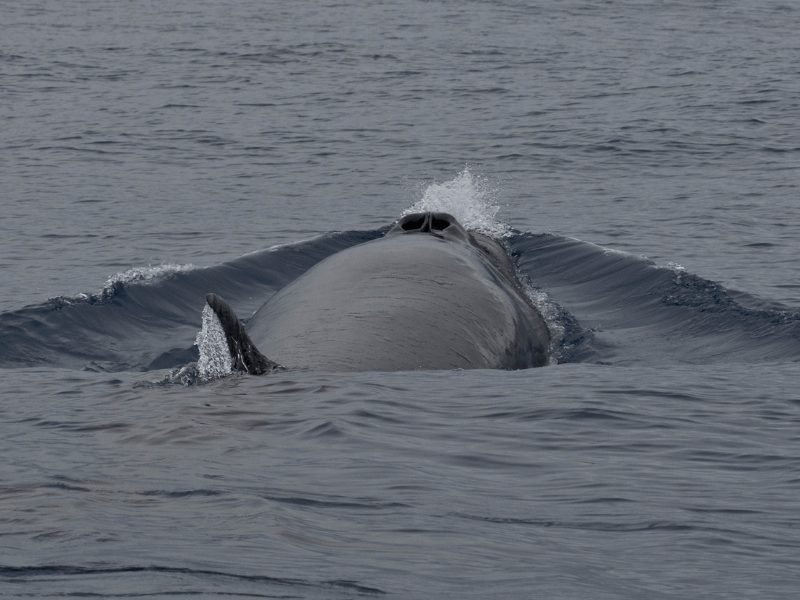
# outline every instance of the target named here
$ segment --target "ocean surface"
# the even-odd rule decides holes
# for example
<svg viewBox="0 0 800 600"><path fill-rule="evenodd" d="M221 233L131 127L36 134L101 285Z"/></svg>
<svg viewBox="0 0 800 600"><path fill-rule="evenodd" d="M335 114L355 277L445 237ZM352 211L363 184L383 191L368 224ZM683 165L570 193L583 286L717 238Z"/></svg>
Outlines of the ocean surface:
<svg viewBox="0 0 800 600"><path fill-rule="evenodd" d="M800 593L800 4L789 0L540 0L327 2L0 0L0 598L244 598L795 599ZM501 238L554 335L551 364L539 369L340 373L289 370L262 377L228 375L190 386L168 378L173 369L197 359L205 294L216 291L246 318L275 292L327 256L382 235L404 212L448 210L468 228Z"/></svg>

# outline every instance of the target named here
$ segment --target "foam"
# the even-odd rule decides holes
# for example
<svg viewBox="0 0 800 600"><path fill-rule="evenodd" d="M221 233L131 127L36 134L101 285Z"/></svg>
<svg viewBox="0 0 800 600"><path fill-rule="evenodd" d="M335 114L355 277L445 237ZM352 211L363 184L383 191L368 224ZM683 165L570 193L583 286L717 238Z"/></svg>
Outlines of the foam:
<svg viewBox="0 0 800 600"><path fill-rule="evenodd" d="M546 292L533 286L525 277L523 281L523 289L533 305L542 316L549 331L551 339L548 351L548 365L557 365L565 351L565 326L563 322L564 310L556 303L550 297Z"/></svg>
<svg viewBox="0 0 800 600"><path fill-rule="evenodd" d="M180 264L168 263L162 265L132 268L125 271L112 275L105 283L104 290L111 290L117 287L121 284L125 285L133 283L150 283L181 272L191 271L198 268L191 264Z"/></svg>

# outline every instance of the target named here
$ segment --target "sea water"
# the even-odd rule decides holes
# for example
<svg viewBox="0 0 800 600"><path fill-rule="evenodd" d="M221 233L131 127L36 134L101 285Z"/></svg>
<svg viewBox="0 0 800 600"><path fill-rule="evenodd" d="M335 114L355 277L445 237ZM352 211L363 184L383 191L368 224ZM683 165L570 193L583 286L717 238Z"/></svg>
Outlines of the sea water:
<svg viewBox="0 0 800 600"><path fill-rule="evenodd" d="M530 598L795 598L800 588L800 268L797 264L800 166L799 7L789 1L580 1L225 2L117 3L39 0L0 4L0 266L0 598L69 597ZM555 335L553 365L534 370L340 374L289 370L264 377L226 376L197 385L161 384L175 366L197 361L205 293L218 292L246 317L285 283L333 252L377 237L404 212L428 209L450 211L470 228L502 238Z"/></svg>

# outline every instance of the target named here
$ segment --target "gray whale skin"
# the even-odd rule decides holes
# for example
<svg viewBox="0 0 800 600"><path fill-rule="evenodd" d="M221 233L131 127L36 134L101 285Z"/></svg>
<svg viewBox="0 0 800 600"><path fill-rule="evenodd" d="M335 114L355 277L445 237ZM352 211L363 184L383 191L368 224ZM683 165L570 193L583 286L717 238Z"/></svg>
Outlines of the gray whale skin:
<svg viewBox="0 0 800 600"><path fill-rule="evenodd" d="M543 318L531 303L517 279L510 257L499 242L481 234L468 232L450 214L429 212L406 215L382 238L348 248L325 259L271 297L244 325L221 298L211 293L206 298L225 332L234 370L260 375L279 367L335 371L387 371L451 369L519 369L546 365L551 336Z"/></svg>

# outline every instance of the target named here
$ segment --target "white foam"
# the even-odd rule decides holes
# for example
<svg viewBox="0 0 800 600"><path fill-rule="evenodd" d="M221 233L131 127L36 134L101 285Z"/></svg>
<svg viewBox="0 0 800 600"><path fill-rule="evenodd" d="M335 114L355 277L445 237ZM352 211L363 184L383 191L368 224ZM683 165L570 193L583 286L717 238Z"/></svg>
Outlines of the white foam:
<svg viewBox="0 0 800 600"><path fill-rule="evenodd" d="M125 271L112 275L106 282L104 287L106 290L111 289L117 284L121 283L125 284L136 283L147 283L170 276L177 273L194 270L196 267L191 264L178 264L168 263L162 265L132 268Z"/></svg>
<svg viewBox="0 0 800 600"><path fill-rule="evenodd" d="M454 178L442 183L431 183L422 192L421 198L410 207L403 211L401 217L411 213L428 211L445 212L453 215L467 230L480 232L500 239L510 234L510 227L495 218L501 207L496 202L497 191L485 177L473 175L468 165Z"/></svg>
<svg viewBox="0 0 800 600"><path fill-rule="evenodd" d="M89 293L81 292L72 297L64 297L50 298L50 302L56 302L62 305L69 305L79 302L90 302L105 301L113 297L120 289L129 284L142 284L147 285L171 276L177 273L194 270L198 268L191 264L170 264L133 268L115 274L107 279L102 289L96 293Z"/></svg>
<svg viewBox="0 0 800 600"><path fill-rule="evenodd" d="M551 337L550 346L548 350L548 364L553 365L558 364L563 344L565 328L561 321L561 310L558 305L553 302L545 291L533 287L529 282L524 282L523 288L533 305L542 316L548 328Z"/></svg>
<svg viewBox="0 0 800 600"><path fill-rule="evenodd" d="M200 356L197 365L199 380L207 381L228 375L232 372L232 361L223 328L218 318L207 303L202 312L202 327L196 337L195 344L198 348Z"/></svg>
<svg viewBox="0 0 800 600"><path fill-rule="evenodd" d="M682 265L676 262L670 261L669 261L665 267L677 273L681 273L686 272L687 268Z"/></svg>

